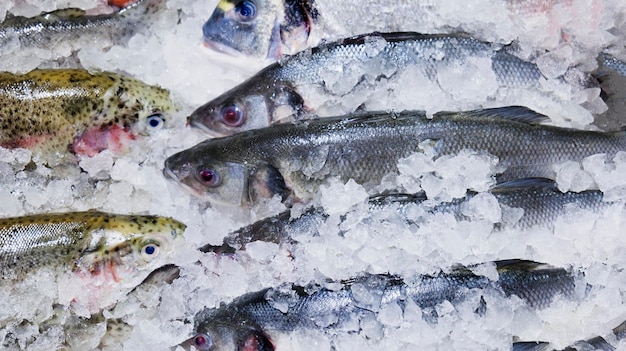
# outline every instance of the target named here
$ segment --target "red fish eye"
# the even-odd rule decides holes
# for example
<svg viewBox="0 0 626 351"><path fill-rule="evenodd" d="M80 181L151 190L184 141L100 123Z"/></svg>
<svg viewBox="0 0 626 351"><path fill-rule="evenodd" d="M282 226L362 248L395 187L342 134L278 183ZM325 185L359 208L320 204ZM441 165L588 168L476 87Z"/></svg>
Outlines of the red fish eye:
<svg viewBox="0 0 626 351"><path fill-rule="evenodd" d="M207 186L212 187L219 185L220 179L218 173L211 169L202 168L197 171L197 176L198 180L199 180Z"/></svg>
<svg viewBox="0 0 626 351"><path fill-rule="evenodd" d="M235 11L240 20L246 22L244 21L249 21L255 18L257 13L257 11L256 7L254 3L250 1L243 1L241 2L235 6Z"/></svg>
<svg viewBox="0 0 626 351"><path fill-rule="evenodd" d="M236 127L241 126L244 122L245 118L242 110L235 105L230 105L222 108L221 113L222 122L228 126L232 127Z"/></svg>
<svg viewBox="0 0 626 351"><path fill-rule="evenodd" d="M194 344L194 346L200 350L209 350L213 345L211 338L207 335L202 333L196 335L193 340Z"/></svg>

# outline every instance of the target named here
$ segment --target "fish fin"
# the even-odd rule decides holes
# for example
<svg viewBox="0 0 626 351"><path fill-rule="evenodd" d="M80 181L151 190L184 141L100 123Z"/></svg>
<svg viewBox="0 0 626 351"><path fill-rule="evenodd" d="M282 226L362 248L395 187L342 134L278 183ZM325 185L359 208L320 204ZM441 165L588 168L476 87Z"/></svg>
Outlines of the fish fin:
<svg viewBox="0 0 626 351"><path fill-rule="evenodd" d="M254 182L254 186L247 186L250 191L249 198L252 200L256 199L259 195L270 198L275 195L278 194L283 202L290 198L292 191L286 184L283 176L277 168L268 163L264 163L257 169L252 171L255 175L248 177Z"/></svg>
<svg viewBox="0 0 626 351"><path fill-rule="evenodd" d="M271 104L271 111L282 111L279 107L284 106L290 107L288 112L271 116L272 123L291 117L296 120L309 113L309 109L305 106L305 102L301 95L297 93L295 89L286 85L281 85L276 93L272 95Z"/></svg>
<svg viewBox="0 0 626 351"><path fill-rule="evenodd" d="M303 1L299 0L286 0L284 3L284 23L280 25L280 36L282 44L290 49L290 53L294 53L300 51L300 47L307 43L310 33L312 25L318 19L318 11L314 8L312 0L307 0Z"/></svg>
<svg viewBox="0 0 626 351"><path fill-rule="evenodd" d="M527 188L539 188L553 190L558 190L558 186L554 180L546 178L524 178L508 181L498 184L491 188L491 192L495 193L512 191Z"/></svg>
<svg viewBox="0 0 626 351"><path fill-rule="evenodd" d="M457 118L480 118L496 120L500 120L505 119L522 123L533 124L540 124L550 120L550 118L544 115L522 106L510 106L506 107L494 108L462 112L444 112L436 113L434 117Z"/></svg>
<svg viewBox="0 0 626 351"><path fill-rule="evenodd" d="M552 269L557 268L548 264L528 260L516 259L511 259L507 260L503 260L495 261L496 267L499 272L502 271L511 269L520 270L524 271L529 272L542 269Z"/></svg>
<svg viewBox="0 0 626 351"><path fill-rule="evenodd" d="M609 108L601 116L613 120L622 121L623 112L626 108L626 62L621 61L607 54L603 53L598 57L598 68L591 74L598 82L600 89L600 96ZM621 126L622 131L626 129L626 126Z"/></svg>
<svg viewBox="0 0 626 351"><path fill-rule="evenodd" d="M78 8L67 8L65 9L61 9L44 14L43 17L44 19L48 20L67 19L81 17L86 15L86 11Z"/></svg>
<svg viewBox="0 0 626 351"><path fill-rule="evenodd" d="M546 342L515 342L512 346L512 351L545 351L549 350L549 348L550 344Z"/></svg>
<svg viewBox="0 0 626 351"><path fill-rule="evenodd" d="M165 0L138 0L133 3L119 10L118 13L120 16L134 20L139 21L145 20L144 16L160 12L165 9Z"/></svg>
<svg viewBox="0 0 626 351"><path fill-rule="evenodd" d="M374 33L362 34L350 37L340 40L340 43L344 45L361 45L376 38L381 38L388 42L400 42L407 41L428 40L440 38L450 38L451 34L426 34L415 32L390 32L386 33L376 32L372 32ZM463 33L458 33L451 36L459 38L466 38L473 39L470 35ZM328 43L325 45L337 45L337 43Z"/></svg>

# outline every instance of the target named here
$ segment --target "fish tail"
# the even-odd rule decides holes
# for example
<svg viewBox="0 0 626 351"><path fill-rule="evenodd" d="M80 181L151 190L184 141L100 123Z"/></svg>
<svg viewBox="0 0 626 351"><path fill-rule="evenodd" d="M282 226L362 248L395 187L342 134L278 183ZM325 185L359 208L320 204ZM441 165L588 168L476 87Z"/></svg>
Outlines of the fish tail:
<svg viewBox="0 0 626 351"><path fill-rule="evenodd" d="M600 96L608 107L607 111L600 115L596 116L596 120L604 120L616 122L623 121L623 111L626 111L626 62L621 61L605 53L601 53L597 60L598 62L598 68L591 74L597 81L601 90ZM620 125L617 127L622 130L626 130L626 125ZM606 127L601 122L599 127Z"/></svg>

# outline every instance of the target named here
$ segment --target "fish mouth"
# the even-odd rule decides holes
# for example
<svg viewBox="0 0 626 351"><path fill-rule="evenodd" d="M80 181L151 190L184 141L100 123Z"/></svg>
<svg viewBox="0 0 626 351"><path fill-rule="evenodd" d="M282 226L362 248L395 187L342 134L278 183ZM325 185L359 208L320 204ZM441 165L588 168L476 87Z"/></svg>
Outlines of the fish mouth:
<svg viewBox="0 0 626 351"><path fill-rule="evenodd" d="M198 117L197 117L192 114L192 115L188 116L187 119L187 126L200 130L203 133L211 137L223 137L227 135L223 133L221 133L208 127L200 121Z"/></svg>
<svg viewBox="0 0 626 351"><path fill-rule="evenodd" d="M204 46L215 51L236 57L241 57L245 55L240 51L233 48L229 46L212 40L207 38L204 38Z"/></svg>

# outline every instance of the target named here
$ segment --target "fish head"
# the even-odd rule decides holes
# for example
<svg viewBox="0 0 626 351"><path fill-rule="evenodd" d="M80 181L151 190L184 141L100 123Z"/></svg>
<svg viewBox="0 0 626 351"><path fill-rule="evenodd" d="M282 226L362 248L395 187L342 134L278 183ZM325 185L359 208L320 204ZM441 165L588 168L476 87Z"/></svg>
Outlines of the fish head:
<svg viewBox="0 0 626 351"><path fill-rule="evenodd" d="M189 339L179 345L186 350L199 350L222 351L230 350L235 351L243 350L248 351L274 351L275 347L267 336L256 328L244 326L233 325L226 323L210 323L204 323L199 326L199 332Z"/></svg>
<svg viewBox="0 0 626 351"><path fill-rule="evenodd" d="M274 81L268 82L261 79L251 79L198 108L188 118L188 124L192 127L197 128L212 136L225 136L248 130L263 128L275 123L293 121L309 111L305 107L303 98L293 88L286 84Z"/></svg>
<svg viewBox="0 0 626 351"><path fill-rule="evenodd" d="M194 195L214 203L234 206L249 205L248 193L248 169L245 164L238 162L232 162L194 157L195 153L190 149L175 154L166 159L163 174L168 180L173 181Z"/></svg>
<svg viewBox="0 0 626 351"><path fill-rule="evenodd" d="M243 55L260 58L278 58L279 54L280 39L278 21L280 9L278 0L220 0L212 15L203 26L203 35L206 46L218 51L233 55Z"/></svg>
<svg viewBox="0 0 626 351"><path fill-rule="evenodd" d="M91 241L86 253L81 259L77 266L93 275L102 275L117 282L131 282L135 285L146 277L138 272L149 272L168 263L177 247L183 243L183 234L186 227L183 223L167 217L131 215L111 215L102 218L95 224L91 233Z"/></svg>
<svg viewBox="0 0 626 351"><path fill-rule="evenodd" d="M135 86L131 84L128 88L128 96L125 98L132 101L131 106L135 106L135 122L132 124L131 129L135 135L148 136L163 128L171 127L172 123L171 117L178 110L171 98L168 90L155 86L150 86L143 84Z"/></svg>

